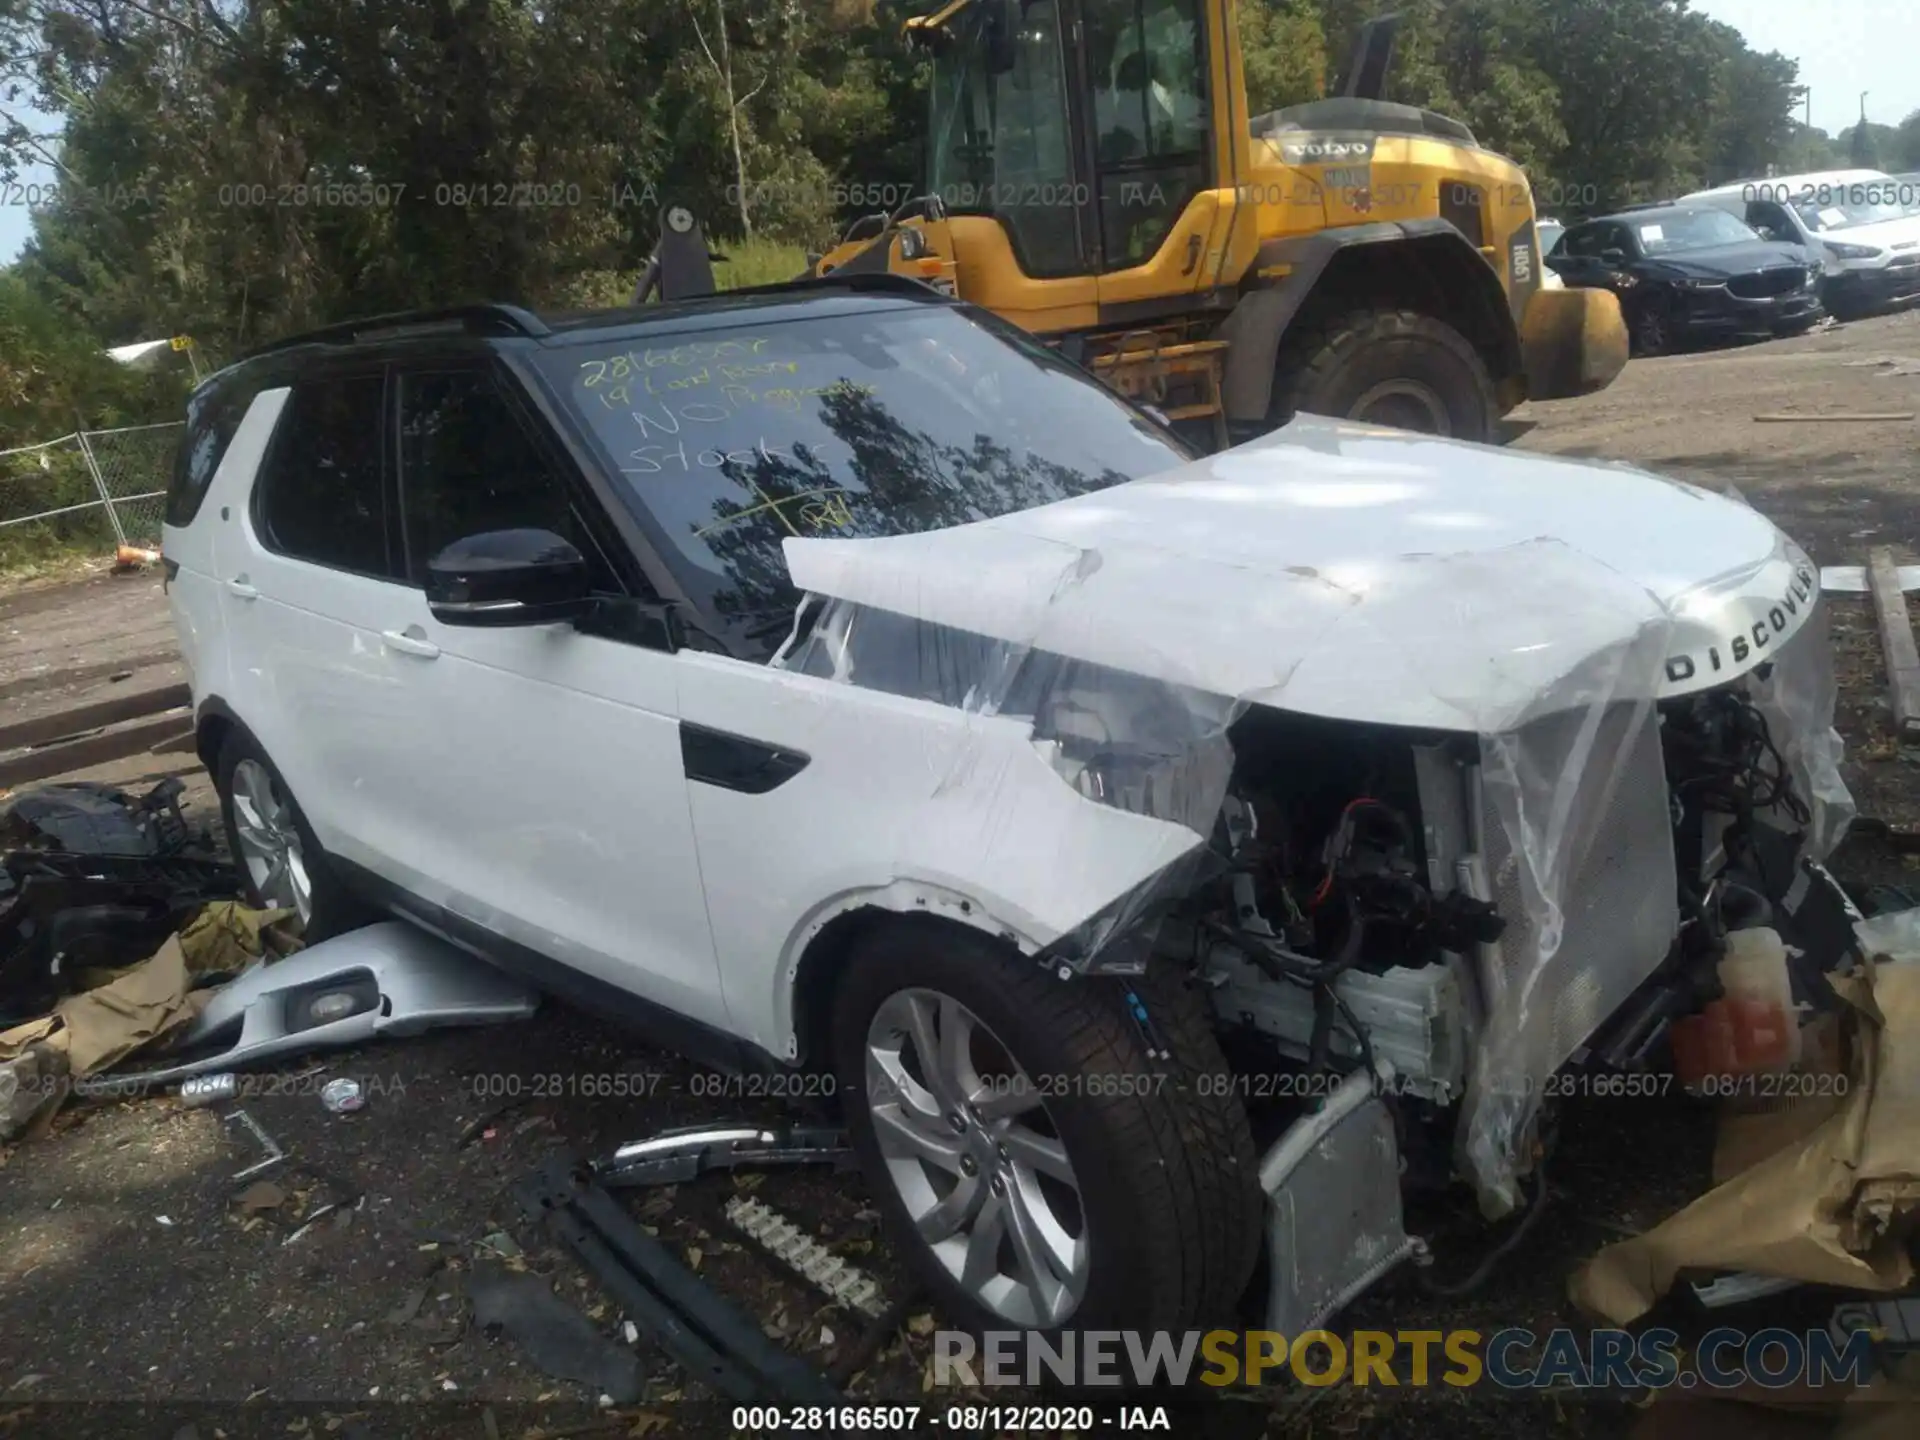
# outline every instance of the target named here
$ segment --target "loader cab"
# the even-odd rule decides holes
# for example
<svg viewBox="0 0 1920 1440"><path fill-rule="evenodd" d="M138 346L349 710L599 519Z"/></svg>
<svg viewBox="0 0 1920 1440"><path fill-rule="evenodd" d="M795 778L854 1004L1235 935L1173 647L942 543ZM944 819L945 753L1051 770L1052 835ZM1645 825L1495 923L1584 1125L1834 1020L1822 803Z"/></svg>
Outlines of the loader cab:
<svg viewBox="0 0 1920 1440"><path fill-rule="evenodd" d="M1216 142L1215 114L1226 86L1218 0L964 0L909 25L909 33L932 53L927 186L953 224L963 293L1043 332L1094 324L1100 307L1170 291L1189 295L1207 285L1219 267L1219 229L1231 221L1213 199L1219 175L1233 167ZM1125 272L1143 272L1130 284L1118 278Z"/></svg>

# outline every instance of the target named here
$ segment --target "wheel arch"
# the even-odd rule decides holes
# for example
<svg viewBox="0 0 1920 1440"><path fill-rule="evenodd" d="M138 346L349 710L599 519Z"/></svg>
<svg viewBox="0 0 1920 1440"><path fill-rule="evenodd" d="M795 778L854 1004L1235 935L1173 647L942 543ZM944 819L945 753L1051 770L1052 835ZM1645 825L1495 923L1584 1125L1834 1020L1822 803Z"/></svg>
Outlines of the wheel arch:
<svg viewBox="0 0 1920 1440"><path fill-rule="evenodd" d="M861 943L880 930L896 927L914 929L922 927L985 934L1030 957L1042 948L1040 942L1009 924L991 904L928 881L897 880L840 895L816 908L796 930L782 956L774 1008L774 1043L794 1063L809 1067L829 1058L833 998L846 964Z"/></svg>
<svg viewBox="0 0 1920 1440"><path fill-rule="evenodd" d="M219 756L229 736L237 731L257 746L257 738L220 696L212 695L203 700L197 710L195 726L195 751L209 775L217 778Z"/></svg>
<svg viewBox="0 0 1920 1440"><path fill-rule="evenodd" d="M1520 336L1498 274L1455 226L1440 218L1333 228L1264 244L1249 272L1256 279L1221 326L1220 335L1229 343L1221 394L1229 421L1262 424L1270 412L1276 367L1287 334L1302 317L1367 307L1400 308L1424 313L1457 329L1480 353L1496 386L1506 391L1524 378Z"/></svg>

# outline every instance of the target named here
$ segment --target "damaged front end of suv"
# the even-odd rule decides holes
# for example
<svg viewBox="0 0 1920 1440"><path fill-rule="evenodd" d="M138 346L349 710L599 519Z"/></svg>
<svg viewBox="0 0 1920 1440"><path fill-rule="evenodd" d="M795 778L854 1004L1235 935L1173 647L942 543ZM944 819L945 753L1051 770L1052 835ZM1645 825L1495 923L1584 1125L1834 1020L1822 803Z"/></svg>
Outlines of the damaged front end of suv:
<svg viewBox="0 0 1920 1440"><path fill-rule="evenodd" d="M1137 825L1177 826L1191 843L1149 875L1117 876L1105 906L1053 934L1022 934L1021 947L1064 979L1176 966L1208 994L1244 1094L1291 1104L1262 1161L1272 1279L1268 1324L1291 1333L1315 1325L1422 1246L1402 1228L1401 1177L1417 1169L1465 1180L1491 1219L1521 1207L1557 1075L1661 1068L1670 1025L1716 998L1728 933L1763 926L1783 936L1795 1001L1818 1001L1852 944L1847 903L1820 865L1852 817L1832 721L1834 685L1815 568L1784 534L1739 502L1624 468L1554 461L1305 418L1270 438L1157 477L970 525L880 540L788 540L786 561L808 600L776 667L1033 724L1030 741L1081 797ZM988 808L1026 778L984 753L929 757L932 788L978 787ZM1083 849L1058 856L1079 892L1102 856Z"/></svg>

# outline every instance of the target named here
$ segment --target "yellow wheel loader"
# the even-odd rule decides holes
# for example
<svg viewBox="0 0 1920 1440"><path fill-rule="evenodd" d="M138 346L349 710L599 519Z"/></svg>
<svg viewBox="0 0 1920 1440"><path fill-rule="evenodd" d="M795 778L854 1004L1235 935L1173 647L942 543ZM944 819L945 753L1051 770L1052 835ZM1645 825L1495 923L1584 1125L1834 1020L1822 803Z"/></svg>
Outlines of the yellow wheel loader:
<svg viewBox="0 0 1920 1440"><path fill-rule="evenodd" d="M1610 291L1544 288L1531 190L1518 165L1480 146L1460 121L1381 99L1396 18L1369 22L1335 96L1251 117L1239 53L1235 0L954 0L907 23L910 37L930 49L933 70L926 192L890 214L864 217L809 272L818 277L882 270L918 277L1015 322L1216 446L1268 430L1300 410L1475 440L1495 439L1499 418L1524 400L1575 396L1605 387L1625 365L1628 339Z"/></svg>

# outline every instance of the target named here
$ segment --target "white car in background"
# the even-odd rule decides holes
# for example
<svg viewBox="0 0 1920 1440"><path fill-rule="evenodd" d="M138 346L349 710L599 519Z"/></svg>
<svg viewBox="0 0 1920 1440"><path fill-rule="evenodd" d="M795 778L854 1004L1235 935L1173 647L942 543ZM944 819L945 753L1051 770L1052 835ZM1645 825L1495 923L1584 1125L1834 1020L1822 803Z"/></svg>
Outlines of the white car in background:
<svg viewBox="0 0 1920 1440"><path fill-rule="evenodd" d="M1565 282L1556 271L1544 264L1544 259L1555 248L1566 229L1565 223L1557 219L1544 217L1536 220L1536 233L1538 249L1542 258L1541 281L1543 288L1558 289L1565 288Z"/></svg>
<svg viewBox="0 0 1920 1440"><path fill-rule="evenodd" d="M1674 203L1714 206L1740 218L1766 239L1801 244L1822 258L1825 271L1820 298L1826 309L1838 319L1853 318L1920 295L1920 194L1911 183L1876 170L1849 169L1748 180L1696 192Z"/></svg>

